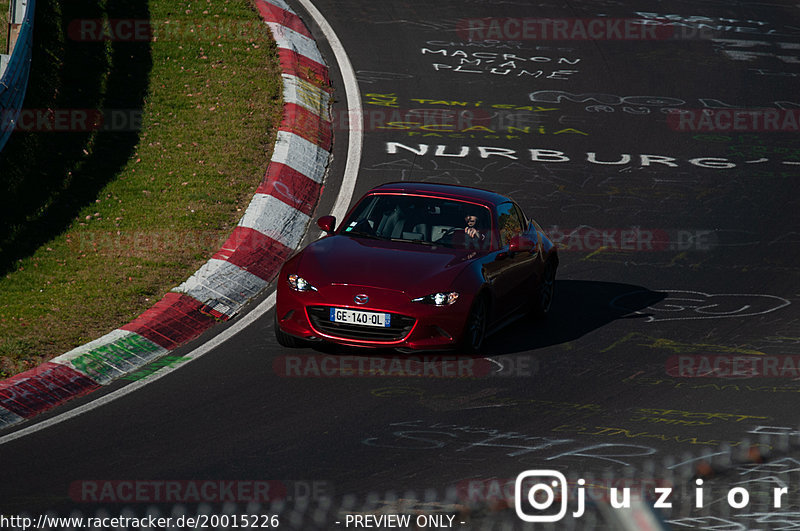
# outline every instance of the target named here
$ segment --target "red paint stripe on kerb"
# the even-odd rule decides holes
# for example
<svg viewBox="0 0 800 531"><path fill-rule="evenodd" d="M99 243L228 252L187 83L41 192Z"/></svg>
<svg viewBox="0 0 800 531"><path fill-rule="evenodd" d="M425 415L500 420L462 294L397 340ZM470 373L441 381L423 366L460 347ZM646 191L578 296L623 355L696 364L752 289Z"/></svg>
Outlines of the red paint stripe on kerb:
<svg viewBox="0 0 800 531"><path fill-rule="evenodd" d="M327 67L300 54L292 50L282 48L278 49L281 68L283 73L296 76L315 85L324 90L329 91L330 81Z"/></svg>
<svg viewBox="0 0 800 531"><path fill-rule="evenodd" d="M277 23L302 34L307 37L312 38L310 33L300 18L295 14L285 10L279 7L264 1L257 1L256 4L259 12L265 21Z"/></svg>
<svg viewBox="0 0 800 531"><path fill-rule="evenodd" d="M269 165L263 181L255 192L274 196L290 206L309 216L311 216L322 190L322 185L316 182L294 169L284 164L272 161Z"/></svg>
<svg viewBox="0 0 800 531"><path fill-rule="evenodd" d="M216 323L217 319L199 310L204 307L202 303L185 294L170 292L161 300L134 320L120 328L134 332L167 349L172 349L198 336Z"/></svg>
<svg viewBox="0 0 800 531"><path fill-rule="evenodd" d="M101 386L90 378L67 366L56 363L47 362L39 366L0 382L0 406L5 408L24 418L30 418L42 412L59 405L71 399L84 395Z"/></svg>
<svg viewBox="0 0 800 531"><path fill-rule="evenodd" d="M294 103L286 103L284 106L284 115L279 129L285 131L294 133L328 151L330 150L332 142L332 124L306 108Z"/></svg>
<svg viewBox="0 0 800 531"><path fill-rule="evenodd" d="M271 281L277 274L282 264L291 254L292 250L281 243L263 234L252 228L237 226L221 249L213 258L225 260L267 281Z"/></svg>

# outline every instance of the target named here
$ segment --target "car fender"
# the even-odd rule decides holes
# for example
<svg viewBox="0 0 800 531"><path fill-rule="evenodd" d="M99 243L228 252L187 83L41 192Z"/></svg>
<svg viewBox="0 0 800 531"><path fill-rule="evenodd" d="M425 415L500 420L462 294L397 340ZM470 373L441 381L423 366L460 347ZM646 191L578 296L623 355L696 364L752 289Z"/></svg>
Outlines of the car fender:
<svg viewBox="0 0 800 531"><path fill-rule="evenodd" d="M554 254L556 254L557 248L555 244L545 232L535 221L531 221L531 223L534 227L538 235L541 246L542 256L545 261Z"/></svg>
<svg viewBox="0 0 800 531"><path fill-rule="evenodd" d="M465 267L454 280L449 290L465 295L467 300L466 311L468 311L477 296L486 296L490 317L495 306L496 299L493 287L491 281L486 277L483 265L497 253L489 253L486 258L477 260Z"/></svg>

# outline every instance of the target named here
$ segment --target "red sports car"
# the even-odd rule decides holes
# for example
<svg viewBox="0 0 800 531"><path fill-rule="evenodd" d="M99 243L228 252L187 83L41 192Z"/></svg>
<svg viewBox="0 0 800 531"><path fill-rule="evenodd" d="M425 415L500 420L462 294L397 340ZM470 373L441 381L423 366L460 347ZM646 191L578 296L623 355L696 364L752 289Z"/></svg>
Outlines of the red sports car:
<svg viewBox="0 0 800 531"><path fill-rule="evenodd" d="M284 264L278 278L275 331L279 344L288 347L299 346L304 340L323 341L353 346L405 349L460 349L467 354L481 352L487 334L523 314L546 315L552 303L558 258L556 247L535 222L527 218L517 204L507 197L486 190L443 184L402 182L382 185L367 192L337 228L334 216L323 216L317 223L328 235L302 249Z"/></svg>

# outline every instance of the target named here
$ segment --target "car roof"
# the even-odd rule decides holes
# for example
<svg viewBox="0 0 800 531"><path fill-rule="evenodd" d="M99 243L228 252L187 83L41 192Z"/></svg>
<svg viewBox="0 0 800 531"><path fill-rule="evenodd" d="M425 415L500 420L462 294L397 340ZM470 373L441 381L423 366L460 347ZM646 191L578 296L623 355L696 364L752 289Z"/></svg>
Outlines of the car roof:
<svg viewBox="0 0 800 531"><path fill-rule="evenodd" d="M428 195L432 195L444 198L466 200L484 204L488 206L498 205L512 200L507 197L492 191L471 187L449 184L422 182L412 182L404 181L383 184L370 190L367 194L376 193L395 193Z"/></svg>

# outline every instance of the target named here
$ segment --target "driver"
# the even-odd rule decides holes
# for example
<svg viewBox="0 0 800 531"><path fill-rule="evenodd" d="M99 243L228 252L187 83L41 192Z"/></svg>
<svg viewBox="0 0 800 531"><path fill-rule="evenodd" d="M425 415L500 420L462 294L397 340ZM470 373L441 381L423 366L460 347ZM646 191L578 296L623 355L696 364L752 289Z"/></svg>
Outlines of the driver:
<svg viewBox="0 0 800 531"><path fill-rule="evenodd" d="M478 225L478 218L474 215L468 214L465 218L466 226L464 230L465 239L464 244L467 249L473 248L478 250L482 248L486 235L480 229Z"/></svg>

